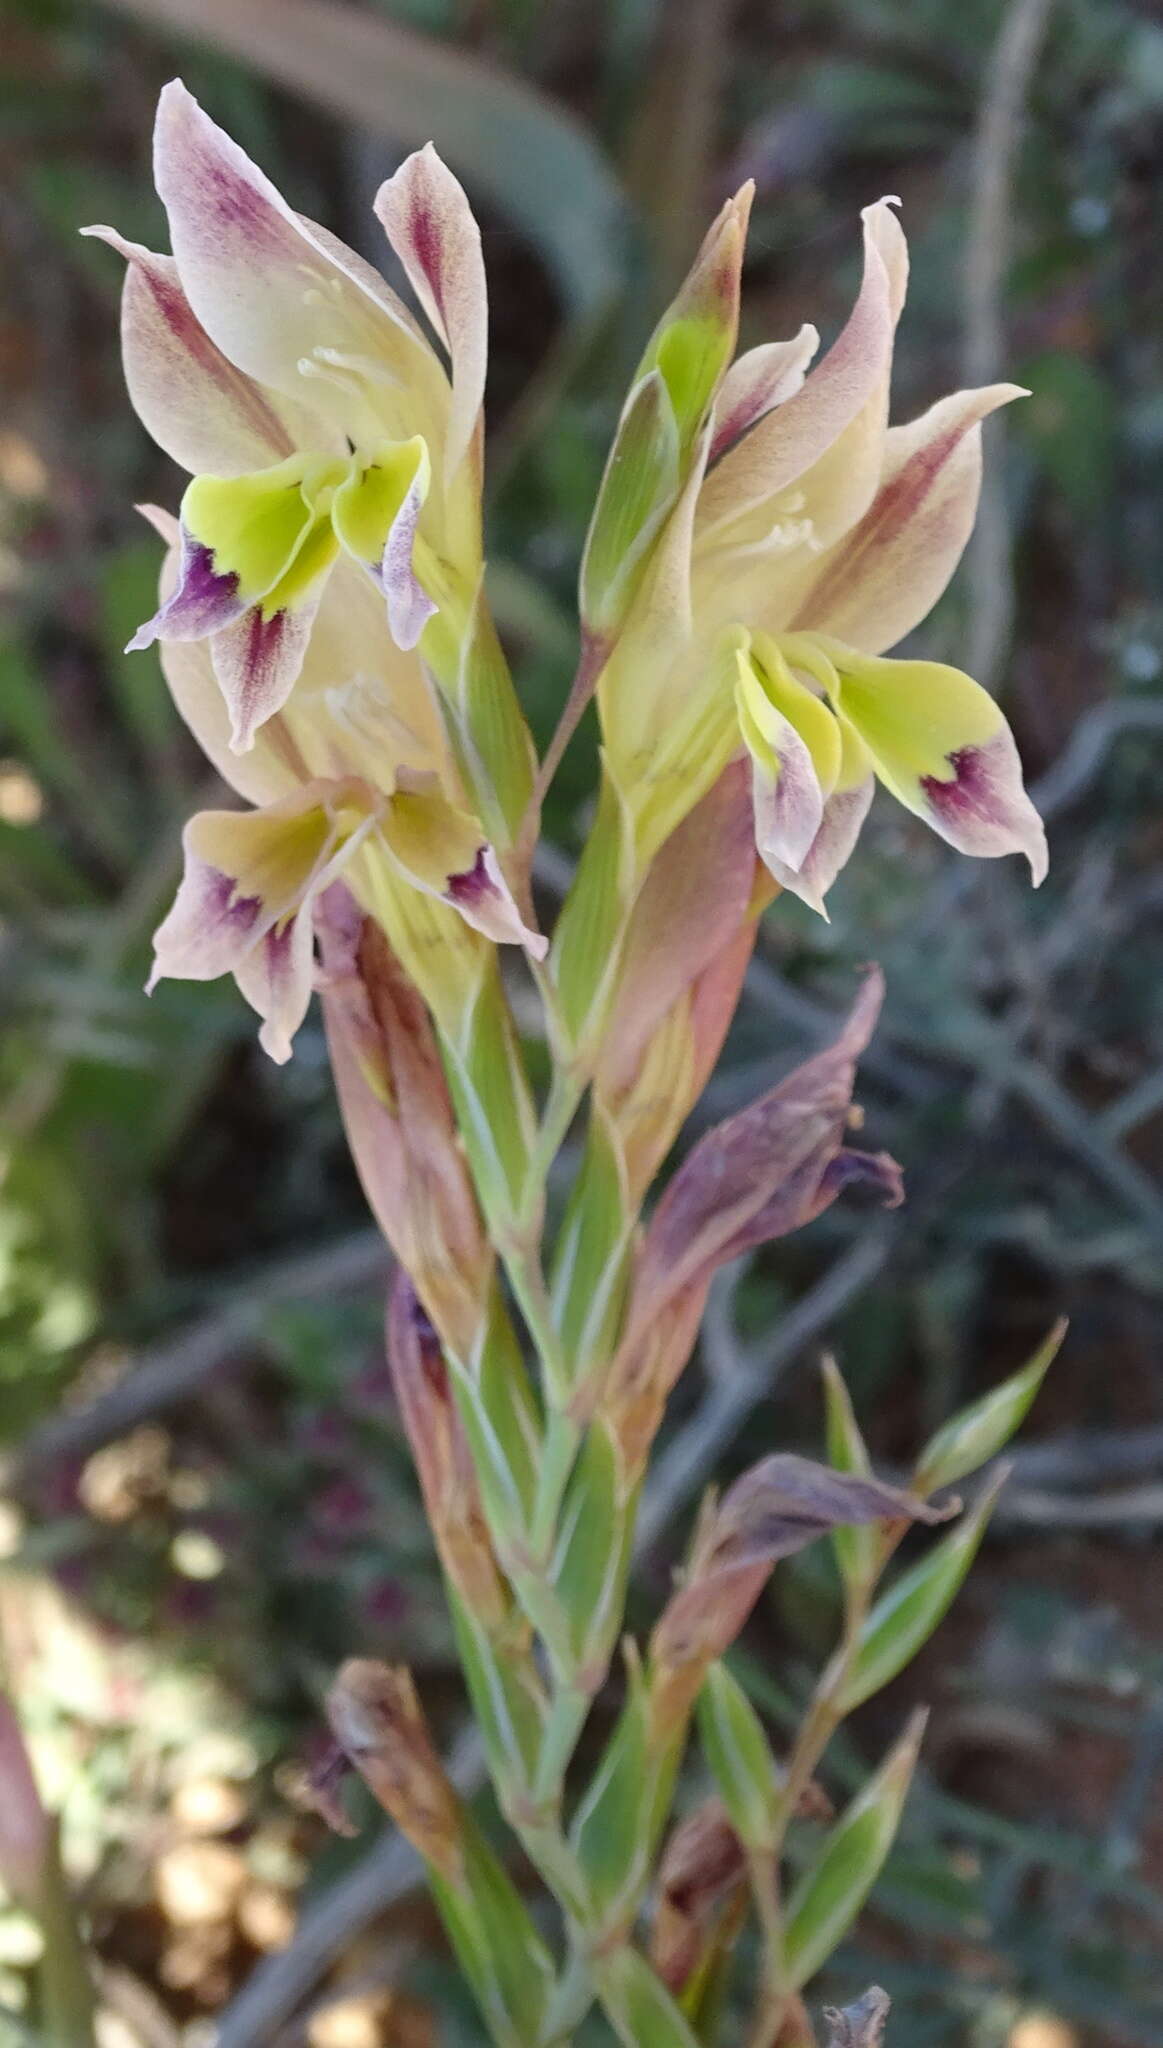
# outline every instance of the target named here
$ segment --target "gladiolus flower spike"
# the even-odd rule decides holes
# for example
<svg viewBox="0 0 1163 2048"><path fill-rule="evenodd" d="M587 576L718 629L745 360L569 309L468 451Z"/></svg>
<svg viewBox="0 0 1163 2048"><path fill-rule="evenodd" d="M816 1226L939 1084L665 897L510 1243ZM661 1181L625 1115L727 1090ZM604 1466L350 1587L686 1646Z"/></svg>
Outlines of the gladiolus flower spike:
<svg viewBox="0 0 1163 2048"><path fill-rule="evenodd" d="M395 1255L386 1351L498 1805L564 1916L560 1958L445 1773L410 1673L353 1656L327 1696L336 1767L355 1769L415 1848L489 2036L501 2048L571 2037L596 1999L619 2039L682 2048L714 2037L714 1994L749 1915L765 1934L756 2039L808 2038L801 1989L858 1912L892 1841L918 1751L919 1716L838 1820L813 1776L829 1729L903 1667L947 1611L985 1529L996 1485L882 1589L900 1534L959 1514L947 1488L999 1453L1036 1394L1056 1344L934 1437L906 1491L877 1479L837 1367L827 1372L829 1463L770 1453L698 1521L685 1574L642 1644L625 1641L624 1703L575 1802L579 1742L622 1636L638 1505L667 1401L693 1349L715 1271L809 1223L836 1199L902 1200L896 1161L849 1145L858 1064L877 1022L883 982L872 968L832 1043L698 1141L642 1222L651 1187L710 1075L737 1005L760 916L782 887L819 910L856 845L877 782L957 849L986 857L1019 850L1040 882L1047 852L1002 711L958 668L895 654L951 578L976 513L984 417L1019 393L1007 383L946 397L910 426L888 426L889 379L907 257L893 201L865 210L863 283L846 327L815 369L815 329L735 355L749 188L726 203L643 353L618 424L581 565L579 674L540 776L484 592L481 502L487 304L480 237L464 194L431 145L407 159L374 203L418 310L325 229L303 219L176 82L159 104L155 167L174 252L163 256L96 228L126 259L122 338L128 391L146 428L188 475L178 514L142 507L166 544L159 605L131 645L154 645L181 716L241 804L189 820L178 897L156 933L152 978L235 976L272 1058L286 1060L318 988L342 1115L367 1199ZM788 1756L777 1758L758 1712L723 1660L779 1562L817 1539L835 1546L847 1626ZM539 793L594 688L603 737L599 806L551 945L534 924L530 868ZM524 954L541 1001L551 1084L538 1102L500 949ZM715 1790L662 1845L684 1749L695 1726ZM582 1108L587 1124L561 1217L547 1223L549 1169ZM786 1894L786 1827L796 1812L824 1827ZM655 1894L650 1951L634 1933ZM325 1809L347 1828L330 1773Z"/></svg>

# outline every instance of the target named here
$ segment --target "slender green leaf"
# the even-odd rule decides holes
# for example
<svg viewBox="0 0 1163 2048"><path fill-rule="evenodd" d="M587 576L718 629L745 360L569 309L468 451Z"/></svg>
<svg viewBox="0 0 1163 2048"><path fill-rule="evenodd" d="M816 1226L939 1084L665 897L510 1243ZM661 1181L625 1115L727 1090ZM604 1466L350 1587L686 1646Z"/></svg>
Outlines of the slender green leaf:
<svg viewBox="0 0 1163 2048"><path fill-rule="evenodd" d="M620 797L608 775L602 781L597 815L554 934L551 959L565 1023L576 1040L596 1013L615 973L619 928L625 914L631 852L630 831Z"/></svg>
<svg viewBox="0 0 1163 2048"><path fill-rule="evenodd" d="M903 1572L874 1606L861 1631L857 1653L836 1705L845 1716L890 1681L916 1654L947 1613L974 1559L1006 1472L1002 1470L973 1510L915 1565Z"/></svg>
<svg viewBox="0 0 1163 2048"><path fill-rule="evenodd" d="M568 1623L577 1659L592 1671L604 1667L620 1623L629 1551L631 1507L620 1491L620 1466L613 1439L602 1423L592 1423L565 1497L553 1570L554 1589Z"/></svg>
<svg viewBox="0 0 1163 2048"><path fill-rule="evenodd" d="M621 622L644 569L649 549L677 495L680 476L680 450L678 428L667 386L660 370L653 370L633 388L620 421L598 495L581 568L580 603L584 626L598 638L614 631Z"/></svg>
<svg viewBox="0 0 1163 2048"><path fill-rule="evenodd" d="M553 1964L513 1883L471 1820L465 1819L465 1882L456 1887L429 1865L429 1881L460 1962L498 2048L523 2048L537 2039L554 1983Z"/></svg>
<svg viewBox="0 0 1163 2048"><path fill-rule="evenodd" d="M1068 1326L1063 1318L1056 1324L1025 1367L948 1421L932 1438L919 1458L914 1484L925 1495L953 1483L982 1466L1005 1447L1026 1416L1063 1341Z"/></svg>
<svg viewBox="0 0 1163 2048"><path fill-rule="evenodd" d="M625 2048L697 2048L696 2039L676 2002L642 1956L625 1945L595 1968L595 1981L608 2016Z"/></svg>
<svg viewBox="0 0 1163 2048"><path fill-rule="evenodd" d="M829 1833L817 1857L801 1879L788 1902L785 1924L784 1957L788 1980L793 1989L802 1987L835 1950L855 1919L876 1880L894 1839L914 1770L928 1712L920 1710L913 1715L901 1739Z"/></svg>
<svg viewBox="0 0 1163 2048"><path fill-rule="evenodd" d="M749 1848L761 1849L774 1840L781 1795L781 1778L760 1720L744 1691L721 1661L712 1666L698 1700L698 1717L701 1740L720 1795L738 1835Z"/></svg>
<svg viewBox="0 0 1163 2048"><path fill-rule="evenodd" d="M826 1403L826 1439L829 1461L839 1471L865 1476L871 1476L871 1461L854 1413L847 1389L834 1360L829 1357L824 1360L822 1368ZM878 1525L841 1526L833 1531L832 1541L837 1563L846 1586L850 1588L866 1586L874 1569L880 1541Z"/></svg>

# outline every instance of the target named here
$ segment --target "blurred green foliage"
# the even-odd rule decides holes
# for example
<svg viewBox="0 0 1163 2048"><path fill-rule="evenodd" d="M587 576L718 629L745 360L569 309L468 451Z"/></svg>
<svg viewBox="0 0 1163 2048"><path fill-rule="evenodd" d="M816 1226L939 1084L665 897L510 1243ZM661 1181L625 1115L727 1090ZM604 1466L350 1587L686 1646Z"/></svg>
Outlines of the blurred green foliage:
<svg viewBox="0 0 1163 2048"><path fill-rule="evenodd" d="M891 1000L864 1079L870 1131L906 1164L911 1197L884 1261L828 1322L875 1460L902 1467L953 1404L1001 1378L1064 1310L1074 1330L1034 1413L1034 1445L1082 1444L1069 1478L1037 1485L978 1560L962 1618L936 1637L907 1693L937 1702L925 1775L872 1912L828 1980L839 1999L874 1975L894 1994L893 2048L1001 2048L1023 2012L1048 2009L1095 2045L1159 2040L1163 1837L1150 1802L1160 1763L1163 1654L1144 1567L1158 1568L1158 1503L1102 1504L1160 1466L1163 875L1159 818L1163 602L1158 585L1163 421L1163 29L1152 6L1128 0L1057 0L1031 91L1010 206L1015 252L1002 299L1007 373L1033 389L993 438L1017 607L1000 687L1050 814L1052 877L1037 899L1008 867L966 872L899 813L879 812L822 925L795 903L777 907L710 1107L733 1107L803 1052L871 954L885 965ZM132 1351L208 1315L231 1287L364 1226L315 1024L285 1071L264 1063L233 987L166 986L144 1000L149 935L175 883L178 833L206 781L149 657L120 652L150 602L157 552L130 510L135 498L174 503L179 481L136 428L119 384L114 266L74 229L95 217L156 240L147 137L156 88L175 67L299 203L374 254L361 208L392 150L213 49L79 0L9 0L0 88L0 594L0 1377L8 1442L123 1374ZM885 188L902 192L915 270L898 352L898 417L961 379L973 132L1003 7L930 0L790 0L778 9L713 1L373 1L376 12L522 76L575 115L601 152L592 205L623 189L607 253L616 296L579 319L562 296L562 257L531 240L521 161L502 151L484 212L495 338L490 395L493 594L538 738L547 739L572 668L576 561L622 390L675 265L734 178L759 183L745 306L745 340L840 324L857 269L856 208ZM34 1488L20 1563L55 1573L105 1626L150 1639L170 1671L212 1675L197 1711L212 1720L228 1692L266 1767L305 1738L326 1671L347 1649L401 1650L441 1696L453 1660L417 1499L379 1370L376 1301L272 1308L266 1331L165 1425L160 1464L114 1514L99 1471L54 1467ZM836 1578L822 1550L783 1568L739 1671L776 1728L786 1723L839 1610ZM122 1737L91 1751L67 1786L67 1814L131 1805L141 1839L86 1848L113 1956L157 1800ZM839 1209L742 1276L734 1297L738 1344L758 1346L869 1226ZM572 856L593 793L593 731L573 743L546 815L549 838ZM991 589L970 566L918 641L957 661ZM764 1442L820 1443L818 1400L802 1377L757 1409ZM877 1706L841 1748L831 1783L854 1788L891 1731ZM143 1693L158 1756L190 1732L156 1677ZM420 1964L414 1977L459 2040L446 1973ZM191 1579L176 1539L208 1536L224 1566ZM711 1371L679 1390L672 1428L690 1427ZM31 1713L57 1730L65 1710L43 1679Z"/></svg>

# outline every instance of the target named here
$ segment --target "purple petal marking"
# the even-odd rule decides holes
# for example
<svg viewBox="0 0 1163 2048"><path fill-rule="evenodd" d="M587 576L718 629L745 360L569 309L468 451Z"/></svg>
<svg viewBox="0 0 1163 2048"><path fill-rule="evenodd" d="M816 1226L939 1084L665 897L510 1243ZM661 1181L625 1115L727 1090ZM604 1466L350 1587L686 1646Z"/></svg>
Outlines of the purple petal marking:
<svg viewBox="0 0 1163 2048"><path fill-rule="evenodd" d="M824 801L810 751L791 722L783 718L775 745L779 763L774 778L757 764L753 765L753 798L757 851L774 874L776 867L798 873L809 854L822 826Z"/></svg>
<svg viewBox="0 0 1163 2048"><path fill-rule="evenodd" d="M126 651L139 651L159 640L198 641L229 626L245 612L245 602L238 597L238 576L233 572L221 575L214 570L214 552L181 527L178 579L175 589L151 620L141 626L128 644Z"/></svg>
<svg viewBox="0 0 1163 2048"><path fill-rule="evenodd" d="M306 1014L314 985L314 939L310 891L296 910L270 925L256 945L234 964L234 975L241 993L263 1019L258 1039L264 1051L279 1065L291 1058L293 1039Z"/></svg>
<svg viewBox="0 0 1163 2048"><path fill-rule="evenodd" d="M491 897L493 890L486 868L486 846L482 845L478 851L472 868L449 877L447 892L449 900L458 908L464 910L475 910Z"/></svg>
<svg viewBox="0 0 1163 2048"><path fill-rule="evenodd" d="M922 776L920 784L933 826L958 850L980 857L992 857L1019 850L1027 856L1035 887L1044 879L1049 864L1043 824L1022 785L1020 762L1012 735L1005 727L984 745L962 747L948 756L952 777Z"/></svg>
<svg viewBox="0 0 1163 2048"><path fill-rule="evenodd" d="M211 650L214 668L231 717L231 751L240 754L252 748L255 732L285 704L301 671L319 601L320 592L289 610L281 610L268 617L256 605L212 637Z"/></svg>
<svg viewBox="0 0 1163 2048"><path fill-rule="evenodd" d="M173 907L154 935L154 960L145 992L152 993L161 978L210 980L234 969L237 961L248 948L266 907L260 896L239 894L236 878L190 855Z"/></svg>
<svg viewBox="0 0 1163 2048"><path fill-rule="evenodd" d="M873 798L875 779L871 774L854 788L834 793L825 801L820 827L798 871L770 860L767 865L777 881L826 919L825 897L853 852Z"/></svg>
<svg viewBox="0 0 1163 2048"><path fill-rule="evenodd" d="M418 474L407 492L389 531L378 575L386 596L389 624L393 639L401 650L408 651L417 645L427 624L437 609L416 576L413 565L413 554L417 525L423 500Z"/></svg>
<svg viewBox="0 0 1163 2048"><path fill-rule="evenodd" d="M493 848L486 843L479 848L472 868L449 876L445 893L447 899L475 929L497 942L522 944L535 959L543 959L548 949L548 939L525 925L501 872Z"/></svg>
<svg viewBox="0 0 1163 2048"><path fill-rule="evenodd" d="M873 1154L844 1147L833 1159L821 1177L819 1192L821 1207L825 1207L842 1192L852 1188L864 1189L880 1199L883 1206L891 1209L899 1207L905 1202L905 1191L902 1171L898 1163L887 1152Z"/></svg>

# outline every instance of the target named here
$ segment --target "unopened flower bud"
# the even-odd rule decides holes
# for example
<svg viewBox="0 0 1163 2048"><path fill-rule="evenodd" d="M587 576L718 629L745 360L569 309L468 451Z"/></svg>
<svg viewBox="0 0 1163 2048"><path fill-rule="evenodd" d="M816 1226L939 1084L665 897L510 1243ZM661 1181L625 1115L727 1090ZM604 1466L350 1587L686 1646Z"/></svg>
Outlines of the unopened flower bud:
<svg viewBox="0 0 1163 2048"><path fill-rule="evenodd" d="M487 1625L499 1623L505 1613L505 1596L486 1525L468 1442L455 1402L439 1338L407 1274L398 1269L390 1295L387 1325L387 1348L394 1389L421 1484L427 1513L445 1570L469 1611Z"/></svg>
<svg viewBox="0 0 1163 2048"><path fill-rule="evenodd" d="M362 915L346 889L329 889L316 914L324 967L323 1004L329 1046L349 1140L368 1200L395 1253L412 1277L431 1318L448 1340L467 1350L478 1327L491 1264L432 1027L423 1003L393 954L379 926Z"/></svg>
<svg viewBox="0 0 1163 2048"><path fill-rule="evenodd" d="M678 1996L706 1968L715 1950L732 1938L738 1923L737 1907L747 1873L744 1849L721 1802L712 1799L701 1804L672 1834L663 1854L659 1876L659 1897L651 1941L651 1963L670 1990Z"/></svg>
<svg viewBox="0 0 1163 2048"><path fill-rule="evenodd" d="M342 1668L326 1699L328 1718L337 1743L363 1777L376 1799L428 1864L455 1885L462 1875L462 1822L458 1800L434 1748L409 1671L368 1660L349 1660Z"/></svg>

